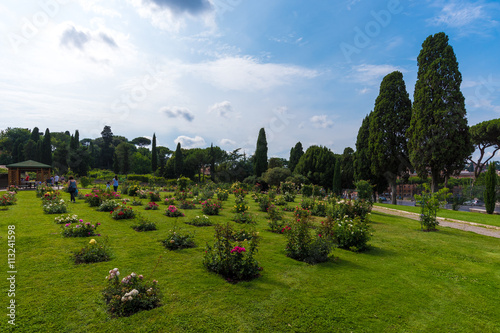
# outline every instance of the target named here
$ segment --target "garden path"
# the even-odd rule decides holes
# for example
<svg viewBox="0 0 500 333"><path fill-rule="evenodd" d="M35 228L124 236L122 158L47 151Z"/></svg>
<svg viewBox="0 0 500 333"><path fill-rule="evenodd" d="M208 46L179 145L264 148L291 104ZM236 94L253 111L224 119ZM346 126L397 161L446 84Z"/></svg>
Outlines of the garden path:
<svg viewBox="0 0 500 333"><path fill-rule="evenodd" d="M493 226L471 222L452 219L447 218L437 217L440 226L449 227L466 231L474 232L475 233L492 237L500 238L500 227ZM415 220L420 220L420 214L416 213L408 212L395 209L377 206L373 206L372 210L375 211L408 218Z"/></svg>

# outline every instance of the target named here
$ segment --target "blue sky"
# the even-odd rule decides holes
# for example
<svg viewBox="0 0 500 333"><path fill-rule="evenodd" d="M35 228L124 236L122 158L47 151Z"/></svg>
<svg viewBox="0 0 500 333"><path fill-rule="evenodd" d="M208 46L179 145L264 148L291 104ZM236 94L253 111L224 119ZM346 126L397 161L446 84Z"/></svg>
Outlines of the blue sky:
<svg viewBox="0 0 500 333"><path fill-rule="evenodd" d="M429 35L444 31L448 36L457 56L463 78L462 91L465 96L469 125L500 117L500 3L496 1L330 0L301 1L295 0L86 0L46 0L27 2L8 0L0 3L0 21L2 78L0 82L0 127L48 128L53 132L79 129L80 137L98 138L104 125L110 125L114 134L132 138L157 134L158 144L174 149L178 141L185 148L206 147L213 143L227 150L241 148L250 154L254 152L258 131L263 126L266 130L270 155L288 158L290 149L300 140L305 148L314 144L323 145L340 154L348 146L354 148L357 132L362 120L373 108L382 77L395 70L402 71L411 100L417 72L416 60L422 43Z"/></svg>

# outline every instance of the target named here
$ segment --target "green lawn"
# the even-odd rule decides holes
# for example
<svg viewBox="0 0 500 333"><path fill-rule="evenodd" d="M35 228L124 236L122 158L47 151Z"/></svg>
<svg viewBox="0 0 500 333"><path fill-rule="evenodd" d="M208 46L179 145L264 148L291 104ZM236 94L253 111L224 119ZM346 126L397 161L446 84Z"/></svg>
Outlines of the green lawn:
<svg viewBox="0 0 500 333"><path fill-rule="evenodd" d="M97 212L81 201L70 206L71 211L86 221L103 223L97 231L108 238L115 257L111 262L79 265L72 264L70 254L88 242L88 238L62 238L52 215L43 214L41 203L34 192L19 192L17 205L0 212L1 251L7 253L7 225L16 225L17 303L16 332L474 332L500 332L500 251L497 239L443 227L437 232L420 232L420 222L378 213L371 214L374 233L370 250L364 254L335 249L329 262L313 266L285 257L285 236L268 232L265 213L257 212L257 205L247 196L252 212L259 216L256 228L260 233L261 241L257 258L264 270L261 277L249 282L230 284L220 277L205 270L201 263L206 241L212 242L214 227L197 227L186 225L183 221L200 214L202 210L184 211L187 217L175 219L163 216L163 211L146 211L140 207L133 207L157 222L159 231L139 233L130 228L134 221L115 221L106 213ZM144 275L146 279L157 279L164 295L162 306L153 310L140 312L127 318L111 318L107 313L100 293L106 284L105 277L114 266L124 275L134 272ZM166 250L159 242L175 224L196 233L197 247L173 252ZM230 211L235 199L231 195L217 221L224 222L233 215ZM7 268L4 260L0 289L7 290ZM11 328L4 313L0 326L0 332L8 332ZM7 297L2 296L2 307L6 313Z"/></svg>
<svg viewBox="0 0 500 333"><path fill-rule="evenodd" d="M500 227L500 215L492 215L474 212L469 212L455 211L446 209L442 209L438 211L438 217L448 218L453 219L484 224L494 226ZM376 206L391 208L409 212L419 213L421 212L420 207L399 205L385 204L381 204L377 203Z"/></svg>

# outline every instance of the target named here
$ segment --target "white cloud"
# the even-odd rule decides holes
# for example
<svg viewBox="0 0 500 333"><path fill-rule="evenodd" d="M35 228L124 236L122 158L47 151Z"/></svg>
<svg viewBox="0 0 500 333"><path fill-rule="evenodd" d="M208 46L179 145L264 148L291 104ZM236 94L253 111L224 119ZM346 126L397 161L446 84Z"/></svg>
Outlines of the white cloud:
<svg viewBox="0 0 500 333"><path fill-rule="evenodd" d="M237 143L235 141L228 139L222 139L218 142L222 145L225 146L233 146Z"/></svg>
<svg viewBox="0 0 500 333"><path fill-rule="evenodd" d="M173 106L171 107L165 107L161 109L160 108L160 112L170 118L183 118L189 122L193 121L194 117L194 116L190 110L186 108L182 107Z"/></svg>
<svg viewBox="0 0 500 333"><path fill-rule="evenodd" d="M333 127L334 124L333 121L327 119L327 115L316 115L312 117L311 116L310 120L316 128L322 128L324 129Z"/></svg>
<svg viewBox="0 0 500 333"><path fill-rule="evenodd" d="M397 71L404 73L406 71L399 67L391 65L379 65L361 64L353 67L353 73L351 77L354 81L361 83L369 85L379 85L383 78L383 77L392 72Z"/></svg>
<svg viewBox="0 0 500 333"><path fill-rule="evenodd" d="M225 90L235 90L249 92L271 89L280 86L289 85L302 78L309 79L316 77L320 74L316 71L297 66L268 63L259 63L254 57L227 57L213 61L189 65L184 66L186 70L191 72L195 76L199 76L216 87Z"/></svg>
<svg viewBox="0 0 500 333"><path fill-rule="evenodd" d="M219 117L223 117L227 118L233 113L233 109L231 103L228 101L222 101L224 102L217 103L210 107L209 112L210 113L216 113Z"/></svg>
<svg viewBox="0 0 500 333"><path fill-rule="evenodd" d="M483 10L483 6L481 5L463 2L459 3L455 2L451 2L444 5L439 16L433 18L428 20L429 23L433 25L446 25L454 28L467 26L471 25L474 21L479 20L486 18L486 14Z"/></svg>
<svg viewBox="0 0 500 333"><path fill-rule="evenodd" d="M190 149L193 148L197 148L205 146L206 142L203 138L199 136L195 136L194 138L191 138L187 136L178 136L174 141L175 145L176 144L180 143L182 148Z"/></svg>

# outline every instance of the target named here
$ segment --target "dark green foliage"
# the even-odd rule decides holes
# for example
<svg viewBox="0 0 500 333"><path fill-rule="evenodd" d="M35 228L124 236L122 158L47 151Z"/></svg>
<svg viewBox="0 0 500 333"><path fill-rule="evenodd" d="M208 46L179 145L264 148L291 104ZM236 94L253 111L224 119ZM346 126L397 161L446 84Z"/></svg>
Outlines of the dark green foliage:
<svg viewBox="0 0 500 333"><path fill-rule="evenodd" d="M151 166L153 174L157 169L158 167L158 155L156 145L156 137L154 132L152 142L152 148L151 155L152 153L151 160Z"/></svg>
<svg viewBox="0 0 500 333"><path fill-rule="evenodd" d="M486 188L484 194L484 199L486 211L488 214L492 214L495 210L496 198L496 193L497 177L495 167L493 163L490 163L488 170L486 174Z"/></svg>
<svg viewBox="0 0 500 333"><path fill-rule="evenodd" d="M222 276L230 282L235 282L254 279L260 275L258 271L263 270L253 256L257 252L258 240L258 235L254 232L244 232L249 242L239 242L235 240L240 233L234 231L232 225L228 223L225 226L216 224L215 229L214 242L212 246L207 244L203 261L203 265L209 270Z"/></svg>
<svg viewBox="0 0 500 333"><path fill-rule="evenodd" d="M285 181L287 178L291 176L291 173L289 169L280 167L275 167L277 168L271 168L262 174L262 179L271 186L279 186L281 182Z"/></svg>
<svg viewBox="0 0 500 333"><path fill-rule="evenodd" d="M299 161L301 157L304 153L303 148L301 142L297 142L297 143L290 151L290 155L289 168L291 172L294 172L295 168Z"/></svg>
<svg viewBox="0 0 500 333"><path fill-rule="evenodd" d="M370 116L368 147L369 151L371 171L378 178L385 177L392 190L392 204L396 204L396 179L411 168L409 161L406 134L410 124L411 116L411 102L407 93L402 73L397 70L385 76L380 86L380 91L375 103L375 107Z"/></svg>
<svg viewBox="0 0 500 333"><path fill-rule="evenodd" d="M371 203L373 196L373 187L369 182L364 180L361 180L355 183L356 189L358 193L358 199L363 200L370 201Z"/></svg>
<svg viewBox="0 0 500 333"><path fill-rule="evenodd" d="M264 128L260 128L256 146L256 150L254 156L254 172L257 177L259 177L267 170L268 166L268 160L267 154L268 150L266 136Z"/></svg>
<svg viewBox="0 0 500 333"><path fill-rule="evenodd" d="M47 164L48 165L52 165L52 150L51 137L49 129L47 128L43 139L42 146L41 159L41 163Z"/></svg>
<svg viewBox="0 0 500 333"><path fill-rule="evenodd" d="M478 160L474 162L475 166L474 171L475 181L478 178L485 166L495 155L498 150L500 150L500 118L498 119L493 119L488 121L484 121L475 125L470 127L469 131L471 136L471 141L480 154ZM494 147L492 152L490 156L483 161L484 156L485 158L486 148Z"/></svg>
<svg viewBox="0 0 500 333"><path fill-rule="evenodd" d="M339 160L336 161L335 166L333 180L332 190L335 195L340 195L342 191L341 176L341 161Z"/></svg>
<svg viewBox="0 0 500 333"><path fill-rule="evenodd" d="M307 177L311 183L330 189L332 188L332 182L336 160L335 156L331 150L326 147L318 146L315 145L308 148L304 155L300 159L295 169L295 172Z"/></svg>
<svg viewBox="0 0 500 333"><path fill-rule="evenodd" d="M364 118L360 127L358 131L356 143L356 150L354 160L354 178L356 181L363 180L371 180L372 176L370 165L369 140L369 135L370 117L373 112L372 112Z"/></svg>
<svg viewBox="0 0 500 333"><path fill-rule="evenodd" d="M111 130L111 127L106 125L101 133L102 137L100 141L95 140L100 144L100 167L107 169L109 169L113 166L114 146L112 145L113 141L113 134Z"/></svg>
<svg viewBox="0 0 500 333"><path fill-rule="evenodd" d="M452 47L448 43L448 36L441 32L427 38L422 45L422 49L417 59L418 65L417 81L415 86L414 101L410 126L407 133L409 140L408 145L411 163L421 178L430 173L432 180L432 191L436 193L441 173L448 177L463 169L466 160L473 151L467 122L464 97L459 89L463 78L458 68L458 63Z"/></svg>
<svg viewBox="0 0 500 333"><path fill-rule="evenodd" d="M182 174L183 176L184 168L183 153L182 153L180 141L177 145L176 150L174 154L174 171L175 177L180 177Z"/></svg>
<svg viewBox="0 0 500 333"><path fill-rule="evenodd" d="M90 263L103 262L111 260L111 254L108 245L108 238L100 239L97 240L93 239L77 252L74 252L73 257L75 264Z"/></svg>
<svg viewBox="0 0 500 333"><path fill-rule="evenodd" d="M31 133L30 139L34 141L36 144L40 139L40 134L39 129L38 127L34 127Z"/></svg>
<svg viewBox="0 0 500 333"><path fill-rule="evenodd" d="M350 189L354 188L354 151L351 147L346 147L343 152L341 159L341 187L345 189Z"/></svg>

